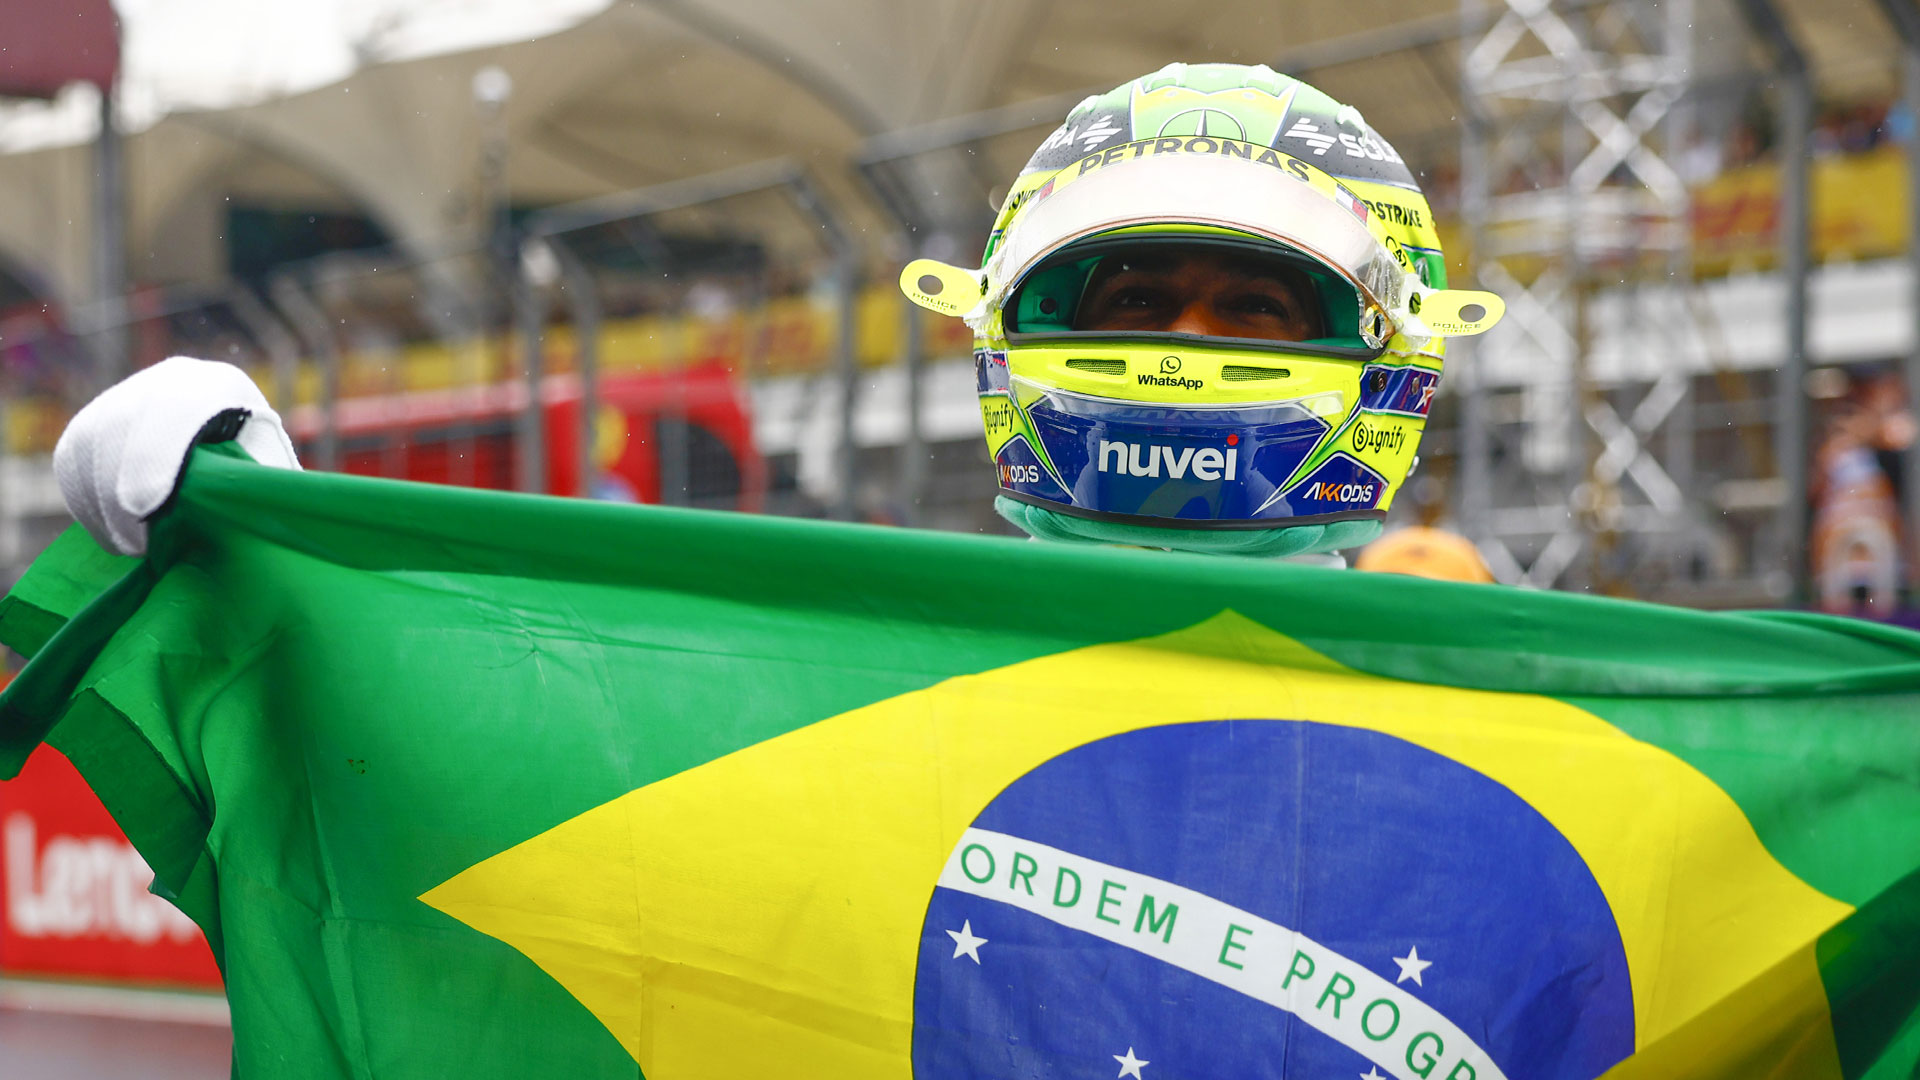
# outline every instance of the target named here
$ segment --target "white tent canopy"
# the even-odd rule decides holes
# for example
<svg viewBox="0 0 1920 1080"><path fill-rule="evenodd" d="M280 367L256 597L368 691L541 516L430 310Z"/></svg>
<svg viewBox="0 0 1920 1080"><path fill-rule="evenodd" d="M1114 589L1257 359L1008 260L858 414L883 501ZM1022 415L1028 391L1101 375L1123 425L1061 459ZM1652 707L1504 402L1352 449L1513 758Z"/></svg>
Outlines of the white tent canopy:
<svg viewBox="0 0 1920 1080"><path fill-rule="evenodd" d="M405 246L424 251L477 233L483 117L474 100L473 74L494 65L511 75L513 94L505 107L512 199L523 205L571 201L789 154L810 164L857 231L874 237L890 228L853 181L847 161L865 138L923 122L1078 89L1110 85L1173 60L1277 61L1326 42L1442 24L1459 14L1456 0L1361 0L1296 4L1227 0L1198 7L1131 0L1068 5L1031 0L632 0L554 0L544 5L476 0L400 5L382 0L341 0L274 23L246 0L125 0L129 42L126 107L139 130L128 139L131 274L140 283L206 282L224 274L224 214L228 203L359 209ZM0 264L51 299L69 304L86 298L91 152L89 130L62 130L58 117L92 115L79 88L68 102L0 115L0 192ZM1319 86L1356 105L1397 145L1457 143L1457 45L1429 34L1425 44L1343 63L1331 53L1308 74ZM1868 0L1796 0L1786 5L1829 94L1890 92L1897 47ZM1749 64L1749 40L1724 0L1698 0L1700 67ZM1010 177L1038 134L1025 132L976 145L975 175ZM225 78L192 74L188 46L207 34L215 63L234 65ZM778 244L783 226L771 218L748 223ZM919 175L929 188L954 186L934 168ZM799 221L783 227L804 240Z"/></svg>

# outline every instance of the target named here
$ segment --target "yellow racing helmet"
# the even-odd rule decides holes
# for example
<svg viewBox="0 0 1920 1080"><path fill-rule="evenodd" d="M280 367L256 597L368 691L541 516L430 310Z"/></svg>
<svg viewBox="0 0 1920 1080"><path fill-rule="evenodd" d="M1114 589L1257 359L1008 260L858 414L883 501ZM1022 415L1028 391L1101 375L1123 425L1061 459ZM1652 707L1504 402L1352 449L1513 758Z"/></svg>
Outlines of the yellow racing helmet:
<svg viewBox="0 0 1920 1080"><path fill-rule="evenodd" d="M1495 579L1485 561L1471 541L1455 533L1427 526L1411 526L1386 534L1363 548L1354 563L1357 570L1401 574L1440 580L1475 583L1493 583Z"/></svg>
<svg viewBox="0 0 1920 1080"><path fill-rule="evenodd" d="M1261 66L1176 64L1081 103L1034 154L1002 207L978 270L918 259L901 272L902 291L924 308L965 319L973 330L980 408L1001 488L995 509L1035 537L1268 556L1339 549L1371 541L1412 464L1441 367L1445 336L1479 333L1499 320L1505 305L1490 293L1449 290L1430 210L1403 161L1357 114L1306 84ZM1313 336L1290 340L1086 327L1081 303L1110 260L1141 260L1157 249L1197 249L1285 278L1309 299Z"/></svg>

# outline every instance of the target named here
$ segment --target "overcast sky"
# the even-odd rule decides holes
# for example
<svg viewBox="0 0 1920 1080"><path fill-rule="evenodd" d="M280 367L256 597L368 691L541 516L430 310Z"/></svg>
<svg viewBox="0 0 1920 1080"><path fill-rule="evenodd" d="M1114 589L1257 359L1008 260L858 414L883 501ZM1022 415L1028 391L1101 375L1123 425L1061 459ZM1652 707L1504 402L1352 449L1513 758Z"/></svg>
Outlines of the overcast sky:
<svg viewBox="0 0 1920 1080"><path fill-rule="evenodd" d="M608 6L611 0L113 0L123 26L122 100L127 129L140 130L171 110L229 106L302 91L341 79L364 63L409 58L537 37L568 26ZM86 88L76 88L55 102L0 106L0 152L91 139L95 98Z"/></svg>

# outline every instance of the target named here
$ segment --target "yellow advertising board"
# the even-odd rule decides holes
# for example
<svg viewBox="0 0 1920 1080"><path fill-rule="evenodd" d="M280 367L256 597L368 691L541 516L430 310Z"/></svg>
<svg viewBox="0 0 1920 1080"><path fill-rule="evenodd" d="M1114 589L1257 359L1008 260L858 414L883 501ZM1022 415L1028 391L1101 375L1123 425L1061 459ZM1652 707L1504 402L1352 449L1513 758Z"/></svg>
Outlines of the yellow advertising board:
<svg viewBox="0 0 1920 1080"><path fill-rule="evenodd" d="M1905 161L1900 147L1888 146L1864 153L1821 157L1813 163L1811 189L1811 249L1816 261L1857 260L1890 257L1905 252L1909 233ZM1765 164L1734 169L1694 189L1692 210L1695 271L1704 277L1770 266L1778 259L1781 171L1777 165Z"/></svg>
<svg viewBox="0 0 1920 1080"><path fill-rule="evenodd" d="M1887 259L1907 251L1908 221L1907 171L1901 147L1888 146L1857 154L1822 156L1814 161L1811 173L1810 246L1814 261ZM1771 268L1778 263L1782 173L1776 163L1760 163L1730 170L1692 188L1691 227L1693 265L1696 276L1706 278ZM1443 218L1438 224L1450 275L1462 275L1471 260L1467 236L1458 219ZM1507 260L1509 271L1526 281L1537 268L1518 258Z"/></svg>

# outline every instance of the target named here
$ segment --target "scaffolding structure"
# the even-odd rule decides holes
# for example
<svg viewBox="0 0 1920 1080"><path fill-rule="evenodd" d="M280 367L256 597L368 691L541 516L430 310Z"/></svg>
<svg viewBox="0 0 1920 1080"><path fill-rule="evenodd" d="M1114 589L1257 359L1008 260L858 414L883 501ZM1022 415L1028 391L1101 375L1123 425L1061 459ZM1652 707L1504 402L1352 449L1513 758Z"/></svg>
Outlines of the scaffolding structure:
<svg viewBox="0 0 1920 1080"><path fill-rule="evenodd" d="M1509 300L1510 318L1483 340L1456 343L1453 514L1505 580L1523 584L1729 603L1805 603L1811 595L1808 396L1814 86L1808 56L1774 0L1730 0L1763 66L1710 86L1696 69L1691 38L1697 0L1463 0L1460 42L1462 213L1475 279ZM1764 302L1778 317L1777 364L1736 372L1729 363L1728 328L1692 271L1687 180L1678 159L1696 140L1694 109L1709 93L1769 94L1780 173L1776 270ZM1879 0L1883 16L1905 46L1907 107L1920 103L1920 16L1902 0ZM1909 447L1904 511L1911 534L1920 530L1920 457ZM1910 208L1920 207L1920 140L1906 140ZM1910 242L1910 311L1920 313L1920 248ZM1920 401L1920 359L1904 364L1908 401ZM1716 428L1738 426L1738 441L1711 442ZM1914 330L1910 356L1920 356L1920 329ZM1623 354L1651 361L1621 364Z"/></svg>
<svg viewBox="0 0 1920 1080"><path fill-rule="evenodd" d="M1618 0L1557 7L1534 0L1509 0L1490 18L1487 0L1465 0L1464 21L1485 28L1461 37L1462 211L1477 284L1507 298L1509 319L1483 342L1458 342L1457 366L1464 393L1459 411L1458 518L1504 579L1545 588L1572 581L1610 591L1618 574L1621 533L1658 537L1657 551L1670 557L1691 543L1700 512L1688 492L1686 456L1660 453L1686 440L1658 440L1659 428L1684 415L1690 394L1689 372L1670 366L1626 405L1604 391L1592 364L1596 297L1603 285L1628 299L1640 330L1653 343L1680 340L1682 328L1667 324L1684 306L1634 303L1649 286L1668 287L1686 272L1689 232L1687 187L1672 158L1687 136L1686 94L1690 71L1692 0ZM1497 395L1521 407L1495 411Z"/></svg>

